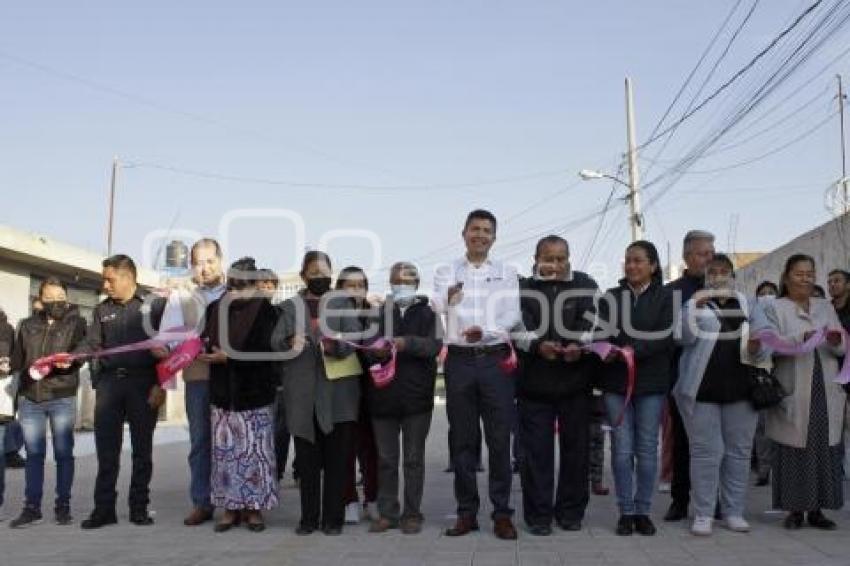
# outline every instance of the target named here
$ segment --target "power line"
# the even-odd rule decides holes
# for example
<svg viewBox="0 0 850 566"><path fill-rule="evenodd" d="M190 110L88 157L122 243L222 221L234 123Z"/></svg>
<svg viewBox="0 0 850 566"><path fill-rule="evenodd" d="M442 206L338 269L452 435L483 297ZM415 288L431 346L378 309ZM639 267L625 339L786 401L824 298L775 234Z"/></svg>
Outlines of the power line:
<svg viewBox="0 0 850 566"><path fill-rule="evenodd" d="M684 112L686 113L692 109L696 101L713 77L722 62L727 56L740 33L749 21L758 5L759 0L754 0L752 5L727 42L724 48L703 80L700 86L693 95L685 108ZM682 122L680 121L670 132L661 147L654 156L654 159L659 159L671 141ZM710 50L736 11L741 2L739 1L733 8L716 33L709 47ZM664 117L654 128L650 138L655 136L667 114L666 112ZM696 71L704 57L700 59L692 74ZM652 163L646 172L647 177L652 169Z"/></svg>
<svg viewBox="0 0 850 566"><path fill-rule="evenodd" d="M567 169L550 170L499 178L456 183L376 185L321 182L309 182L231 175L185 168L170 165L148 162L130 162L123 168L143 168L164 171L181 175L226 182L314 189L318 188L331 189L347 189L389 191L410 190L438 190L472 188L486 186L508 184L524 181L566 175L572 171Z"/></svg>
<svg viewBox="0 0 850 566"><path fill-rule="evenodd" d="M680 160L678 164L670 168L648 183L645 187L657 184L668 177L673 177L651 202L650 206L670 190L690 166L703 157L710 148L730 130L742 121L785 81L833 36L844 26L850 17L847 13L837 16L843 2L837 2L793 49L763 83L748 98L745 102L741 102L736 110L710 133L697 143L688 155ZM812 41L822 30L826 30L813 43ZM813 44L806 48L809 43ZM839 57L843 56L846 50Z"/></svg>
<svg viewBox="0 0 850 566"><path fill-rule="evenodd" d="M766 55L786 36L793 30L811 13L822 4L823 0L817 0L807 8L788 26L765 47L756 54L753 58L713 92L694 107L685 113L675 122L641 144L637 149L642 149L669 133L692 116L704 108L752 68Z"/></svg>

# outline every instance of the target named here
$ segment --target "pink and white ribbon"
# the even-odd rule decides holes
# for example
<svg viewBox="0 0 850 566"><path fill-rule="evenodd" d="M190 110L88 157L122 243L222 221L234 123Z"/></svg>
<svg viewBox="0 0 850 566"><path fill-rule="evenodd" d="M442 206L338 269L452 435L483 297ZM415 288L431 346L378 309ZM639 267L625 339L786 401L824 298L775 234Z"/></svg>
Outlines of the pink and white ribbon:
<svg viewBox="0 0 850 566"><path fill-rule="evenodd" d="M29 369L29 375L34 381L38 381L49 375L57 364L67 364L88 359L95 359L125 353L149 350L166 346L176 341L180 342L172 351L170 355L156 364L157 377L160 385L164 385L172 379L181 370L190 365L203 349L203 343L196 331L184 328L178 328L163 331L153 338L134 343L101 350L95 352L74 354L70 353L58 353L40 358L34 362Z"/></svg>
<svg viewBox="0 0 850 566"><path fill-rule="evenodd" d="M827 341L828 328L823 327L816 330L808 339L801 343L794 343L781 336L771 329L763 329L753 333L752 338L757 338L766 346L774 352L787 356L796 356L808 354L813 352ZM843 365L833 382L844 385L850 383L850 355L845 355ZM844 339L845 345L850 344L850 335L845 330L841 329Z"/></svg>

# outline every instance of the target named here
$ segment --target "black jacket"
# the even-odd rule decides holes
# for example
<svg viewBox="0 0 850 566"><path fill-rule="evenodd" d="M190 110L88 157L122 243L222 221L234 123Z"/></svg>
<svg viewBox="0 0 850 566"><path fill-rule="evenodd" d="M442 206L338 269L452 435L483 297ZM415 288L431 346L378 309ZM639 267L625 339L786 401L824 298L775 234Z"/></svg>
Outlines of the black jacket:
<svg viewBox="0 0 850 566"><path fill-rule="evenodd" d="M95 307L85 339L76 347L75 352L88 353L139 342L152 338L148 331L158 331L166 302L165 298L152 296L143 292L139 289L129 301L123 303L107 298ZM103 357L98 359L97 372L93 374L93 385L102 377L112 376L120 371L131 377L148 379L152 384L156 384L156 372L155 367L158 360L148 351L144 350Z"/></svg>
<svg viewBox="0 0 850 566"><path fill-rule="evenodd" d="M404 337L406 346L405 350L397 354L395 379L387 386L381 389L377 389L369 377L367 393L370 413L373 418L395 418L427 412L433 410L435 385L437 370L436 358L442 346L440 324L439 319L429 305L427 297L417 297L414 303L409 306L402 316L401 309L390 300L379 309L379 335L387 338ZM367 356L369 363L375 363L371 356ZM392 327L388 328L387 321L392 320Z"/></svg>
<svg viewBox="0 0 850 566"><path fill-rule="evenodd" d="M671 386L671 361L674 351L673 322L673 298L671 290L654 281L637 299L624 280L619 286L608 290L599 302L599 315L602 334L614 330L617 335L604 338L617 346L631 346L634 350L637 369L634 395L667 394ZM612 393L624 394L626 389L627 368L625 362L618 360L605 364L602 370L602 390ZM626 322L624 315L628 317L631 328L638 331L663 333L658 337L649 339L636 337L625 330ZM617 308L616 314L610 312L611 308Z"/></svg>
<svg viewBox="0 0 850 566"><path fill-rule="evenodd" d="M549 340L564 345L581 343L578 335L592 330L596 311L594 299L598 286L590 276L574 270L570 281L546 281L529 278L520 280L522 320L526 330L537 334L537 338L528 345L527 351L521 352L517 388L517 397L540 401L552 400L589 392L594 371L598 364L592 356L584 355L577 362L567 363L562 358L552 361L542 358L538 353L539 344Z"/></svg>
<svg viewBox="0 0 850 566"><path fill-rule="evenodd" d="M269 358L271 350L271 335L277 321L277 311L265 297L253 297L230 300L227 313L228 331L228 340L224 340L219 327L219 311L222 307L222 298L208 305L205 318L206 322L203 337L207 339L209 348L216 347L224 349L223 344L228 344L231 349L256 356L265 354L264 359L257 360L229 358L224 364L210 364L210 401L213 406L230 411L247 411L271 405L275 400L278 375L275 366Z"/></svg>
<svg viewBox="0 0 850 566"><path fill-rule="evenodd" d="M54 368L50 374L40 381L35 381L30 377L28 369L39 358L56 353L73 351L84 338L86 331L86 324L75 307L71 307L62 318L49 324L45 313L37 313L23 320L20 325L11 360L12 371L20 373L20 383L18 394L36 403L74 396L79 384L79 363L75 363L67 369Z"/></svg>

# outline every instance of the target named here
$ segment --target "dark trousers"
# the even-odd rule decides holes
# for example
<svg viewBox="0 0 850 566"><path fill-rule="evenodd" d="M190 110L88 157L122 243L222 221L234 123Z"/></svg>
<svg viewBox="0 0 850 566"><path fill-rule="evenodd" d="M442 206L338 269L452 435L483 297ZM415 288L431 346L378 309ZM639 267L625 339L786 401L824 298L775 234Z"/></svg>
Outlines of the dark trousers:
<svg viewBox="0 0 850 566"><path fill-rule="evenodd" d="M396 418L373 418L373 426L378 457L378 510L381 517L394 521L400 518L422 518L420 509L424 485L424 464L426 440L430 429L432 412L428 412ZM403 511L398 498L400 453L401 451L404 481ZM402 441L400 450L399 435Z"/></svg>
<svg viewBox="0 0 850 566"><path fill-rule="evenodd" d="M359 462L363 480L363 504L376 502L378 495L378 458L371 418L361 408L360 417L355 428L355 439L350 451L347 464L347 475L346 490L344 496L344 504L359 503L356 484L357 466Z"/></svg>
<svg viewBox="0 0 850 566"><path fill-rule="evenodd" d="M683 506L688 506L690 501L690 450L688 437L680 414L672 394L668 399L673 441L672 453L673 457L673 467L671 487L671 496L673 503Z"/></svg>
<svg viewBox="0 0 850 566"><path fill-rule="evenodd" d="M511 459L511 430L514 417L514 378L505 374L498 364L502 354L469 355L456 353L450 350L445 363L447 410L450 425L454 472L454 487L458 517L476 517L480 507L476 474L479 422L483 422L484 439L488 449L489 462L488 471L489 494L493 509L493 517L510 517L514 513L509 504L512 480Z"/></svg>
<svg viewBox="0 0 850 566"><path fill-rule="evenodd" d="M275 430L274 435L277 476L278 481L282 479L284 475L285 466L288 458L290 442L290 436L286 422L286 415L285 406L282 394L282 390L278 389L274 409L274 422Z"/></svg>
<svg viewBox="0 0 850 566"><path fill-rule="evenodd" d="M593 396L590 401L591 407L590 413L589 436L589 475L591 484L602 484L604 481L604 463L605 431L603 427L607 424L607 414L602 396Z"/></svg>
<svg viewBox="0 0 850 566"><path fill-rule="evenodd" d="M326 528L342 528L344 521L344 493L347 476L346 471L347 456L354 440L356 422L335 423L333 430L326 436L314 422L315 441L311 442L296 436L294 441L299 474L301 507L301 524L313 528L321 527Z"/></svg>
<svg viewBox="0 0 850 566"><path fill-rule="evenodd" d="M571 397L545 402L519 399L520 437L525 455L521 468L524 520L529 525L550 525L553 518L559 521L579 521L583 519L589 500L588 473L589 426L591 399L588 395L581 394ZM555 426L556 420L559 428L558 438L560 455L557 487L555 491Z"/></svg>
<svg viewBox="0 0 850 566"><path fill-rule="evenodd" d="M114 512L117 498L116 485L119 474L123 435L123 425L126 420L129 424L132 453L132 467L128 502L131 510L145 510L149 503L149 486L153 469L152 458L153 436L158 414L147 402L153 383L152 379L137 377L127 377L101 376L96 391L95 418L95 440L98 464L94 497L96 509L108 512Z"/></svg>

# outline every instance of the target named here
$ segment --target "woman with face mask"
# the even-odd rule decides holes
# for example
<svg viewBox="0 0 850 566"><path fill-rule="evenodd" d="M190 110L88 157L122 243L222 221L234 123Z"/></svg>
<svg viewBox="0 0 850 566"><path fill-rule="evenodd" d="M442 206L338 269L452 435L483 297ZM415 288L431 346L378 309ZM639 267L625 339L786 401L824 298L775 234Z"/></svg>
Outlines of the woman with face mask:
<svg viewBox="0 0 850 566"><path fill-rule="evenodd" d="M753 459L753 466L757 476L755 484L758 488L766 486L770 483L770 474L773 458L773 443L765 434L765 411L760 411L754 440ZM779 290L776 284L768 280L763 280L756 288L756 301L762 305L774 300L779 293Z"/></svg>
<svg viewBox="0 0 850 566"><path fill-rule="evenodd" d="M754 316L755 302L734 291L734 271L731 259L723 254L716 254L707 266L705 290L699 292L684 305L681 315L681 342L680 375L673 392L689 438L691 494L696 512L690 532L698 536L711 536L715 508L719 491L721 513L729 530L747 533L751 528L743 516L752 447L758 414L749 402L750 370L747 365L758 365L762 360L756 357L760 349L757 342L749 343L749 328Z"/></svg>
<svg viewBox="0 0 850 566"><path fill-rule="evenodd" d="M397 353L394 380L380 389L369 380L366 391L379 457L378 506L379 516L370 527L370 532L377 533L398 528L405 534L418 534L422 527L421 501L423 497L425 445L431 422L437 368L436 357L442 347L440 322L429 304L428 298L417 294L420 279L417 268L407 261L393 264L390 273L391 292L378 315L379 335L395 346ZM370 357L370 362L386 362L391 353L390 346ZM404 477L403 503L399 503L399 471L400 459Z"/></svg>
<svg viewBox="0 0 850 566"><path fill-rule="evenodd" d="M339 335L346 340L357 339L362 328L357 313L352 313L353 302L346 294L330 293L332 283L330 258L321 251L309 251L304 257L300 274L307 288L281 304L279 321L272 336L272 347L283 354L283 394L288 429L294 440L300 482L301 518L296 534L308 535L321 528L326 535L341 535L344 521L344 495L346 484L346 465L350 449L354 441L360 403L360 376L362 369L359 363L347 364L354 348L335 338Z"/></svg>
<svg viewBox="0 0 850 566"><path fill-rule="evenodd" d="M790 356L774 355L775 375L789 395L778 405L767 411L766 433L775 444L773 468L773 508L788 511L784 524L787 529L798 530L807 518L809 526L832 531L837 525L822 513L822 509L841 509L844 502L842 468L843 445L841 441L846 395L841 386L834 381L839 369L838 360L846 351L846 341L838 318L830 301L812 296L816 274L814 258L797 253L787 260L780 282L780 297L764 306L768 328L790 343L802 345L815 331L826 328L825 339L813 352Z"/></svg>
<svg viewBox="0 0 850 566"><path fill-rule="evenodd" d="M345 523L356 524L363 518L367 520L371 519L369 506L376 502L378 489L377 466L377 454L371 420L365 395L361 395L360 411L355 434L356 439L348 457L346 489L344 500L345 506ZM365 331L374 317L369 296L369 283L365 272L360 267L350 266L341 270L337 278L336 289L348 295L357 310L361 313L358 319ZM363 479L363 503L361 508L356 483L356 473L358 461ZM369 385L369 374L364 371L360 376L361 392ZM362 367L368 367L361 350L358 354Z"/></svg>
<svg viewBox="0 0 850 566"><path fill-rule="evenodd" d="M21 382L19 392L18 410L27 454L25 482L25 504L21 515L9 524L14 528L28 526L42 520L41 506L43 490L47 427L51 428L56 475L55 523L62 525L71 523L70 506L71 491L74 475L74 426L76 415L76 395L79 383L79 363L56 365L49 375L35 382L27 371L34 361L46 355L74 350L85 336L86 324L75 308L68 303L66 286L56 278L48 278L40 285L39 294L42 309L21 322L11 360L11 371L20 373Z"/></svg>

